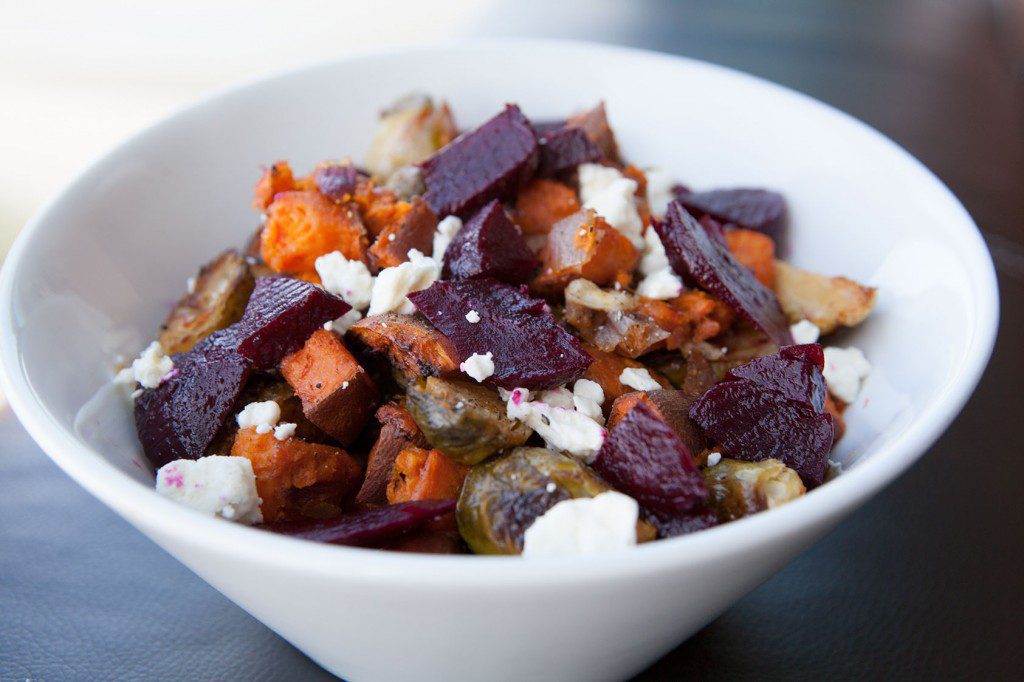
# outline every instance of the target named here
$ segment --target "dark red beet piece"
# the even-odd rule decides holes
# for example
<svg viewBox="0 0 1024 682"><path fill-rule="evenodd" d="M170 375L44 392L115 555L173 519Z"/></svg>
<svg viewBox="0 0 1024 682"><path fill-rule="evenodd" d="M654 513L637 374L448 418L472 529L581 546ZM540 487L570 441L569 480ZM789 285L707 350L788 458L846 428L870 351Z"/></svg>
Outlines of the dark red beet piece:
<svg viewBox="0 0 1024 682"><path fill-rule="evenodd" d="M510 284L519 284L528 281L536 270L539 264L516 225L510 220L499 201L494 200L477 212L454 237L444 255L444 269L443 274L445 278L464 279L479 277L491 277Z"/></svg>
<svg viewBox="0 0 1024 682"><path fill-rule="evenodd" d="M564 127L553 131L547 132L540 137L540 163L537 175L544 177L553 177L565 172L573 170L580 164L600 161L603 157L601 150L595 143L590 140L582 129L575 127Z"/></svg>
<svg viewBox="0 0 1024 682"><path fill-rule="evenodd" d="M352 194L360 179L360 174L356 167L350 164L332 164L321 166L316 169L313 176L314 182L319 192L338 201L344 200L346 196Z"/></svg>
<svg viewBox="0 0 1024 682"><path fill-rule="evenodd" d="M576 338L557 323L545 302L528 297L524 288L514 288L489 278L436 282L430 288L409 295L409 299L452 344L464 361L474 353L492 353L495 371L485 384L510 389L521 387L536 390L560 386L580 377L593 361ZM470 323L465 315L473 309L481 317L478 323Z"/></svg>
<svg viewBox="0 0 1024 682"><path fill-rule="evenodd" d="M535 174L539 160L539 144L529 122L516 105L507 105L505 110L473 131L462 135L437 152L422 164L427 192L422 196L440 218L454 214L464 218L491 200L508 198Z"/></svg>
<svg viewBox="0 0 1024 682"><path fill-rule="evenodd" d="M814 349L804 346L794 346L776 355L758 359L730 371L722 381L711 388L691 407L690 417L699 424L711 441L716 442L727 456L748 461L776 458L795 470L809 488L821 484L828 467L828 456L834 441L834 423L825 405L826 390Z"/></svg>
<svg viewBox="0 0 1024 682"><path fill-rule="evenodd" d="M768 335L779 346L793 344L788 323L773 292L762 285L751 272L737 261L723 244L718 241L687 212L677 200L670 203L665 221L652 223L661 240L672 268L685 279L694 281L734 309L744 318Z"/></svg>
<svg viewBox="0 0 1024 682"><path fill-rule="evenodd" d="M188 351L172 357L176 371L172 377L153 389L146 390L136 399L134 409L137 434L147 457L157 468L175 459L195 459L201 457L231 413L235 402L251 372L250 363L235 352L237 340L230 328L215 332Z"/></svg>
<svg viewBox="0 0 1024 682"><path fill-rule="evenodd" d="M267 530L303 539L336 544L362 546L380 545L417 528L430 521L455 510L457 501L451 499L416 501L396 504L383 507L348 513L332 518L312 521L280 522L263 526Z"/></svg>
<svg viewBox="0 0 1024 682"><path fill-rule="evenodd" d="M610 432L592 464L594 470L617 489L637 500L640 505L663 517L673 517L693 509L707 497L708 492L690 451L675 431L659 418L651 408L641 401L636 404Z"/></svg>
<svg viewBox="0 0 1024 682"><path fill-rule="evenodd" d="M690 213L699 218L705 215L709 215L721 223L731 223L739 227L766 233L778 243L782 241L784 224L786 213L786 202L782 195L776 192L762 189L738 188L740 189L720 189L700 192L676 191L676 196Z"/></svg>
<svg viewBox="0 0 1024 682"><path fill-rule="evenodd" d="M824 370L824 357L822 345L815 343L807 344L787 346L782 347L779 352L779 356L786 359L803 361L817 366L819 370Z"/></svg>
<svg viewBox="0 0 1024 682"><path fill-rule="evenodd" d="M701 504L681 515L669 516L660 515L648 512L642 516L656 527L658 537L663 539L684 535L716 526L719 522L716 514Z"/></svg>
<svg viewBox="0 0 1024 682"><path fill-rule="evenodd" d="M274 368L284 356L299 349L314 331L327 322L342 316L352 308L345 301L307 282L283 277L262 277L257 279L241 321L230 328L238 339L238 353L253 363L257 369L264 370Z"/></svg>

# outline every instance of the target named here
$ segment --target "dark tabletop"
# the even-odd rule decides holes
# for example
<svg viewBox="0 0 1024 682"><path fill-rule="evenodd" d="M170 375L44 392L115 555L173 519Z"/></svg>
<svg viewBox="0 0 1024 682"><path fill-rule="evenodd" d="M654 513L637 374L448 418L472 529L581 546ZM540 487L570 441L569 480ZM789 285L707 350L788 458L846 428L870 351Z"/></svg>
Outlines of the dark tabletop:
<svg viewBox="0 0 1024 682"><path fill-rule="evenodd" d="M947 1L624 2L616 9L603 2L524 2L494 9L480 19L481 33L551 35L605 40L694 56L742 69L796 88L848 111L889 135L930 166L957 194L980 225L996 260L1002 296L1002 324L995 354L975 397L943 438L913 469L797 560L638 678L642 680L815 678L1020 679L1024 668L1024 523L1022 447L1016 430L1023 416L1021 347L1024 312L1024 138L1021 101L1024 2ZM325 679L329 676L284 641L225 599L74 484L39 451L9 413L0 411L0 679Z"/></svg>

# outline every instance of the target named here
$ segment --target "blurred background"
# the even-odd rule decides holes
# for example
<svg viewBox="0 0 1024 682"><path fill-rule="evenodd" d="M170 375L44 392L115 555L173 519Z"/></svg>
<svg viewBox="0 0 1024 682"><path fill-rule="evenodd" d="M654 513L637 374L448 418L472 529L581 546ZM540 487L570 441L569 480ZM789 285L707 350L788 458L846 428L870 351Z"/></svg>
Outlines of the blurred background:
<svg viewBox="0 0 1024 682"><path fill-rule="evenodd" d="M993 359L976 395L948 432L911 471L799 559L644 674L641 680L716 679L1017 679L1024 668L1024 513L1016 471L1021 450L1015 417L1024 412L1020 350L1024 322L1024 0L289 0L175 0L51 0L43 4L0 0L0 259L29 216L79 169L110 146L179 107L225 84L364 48L499 36L567 37L629 45L695 57L744 70L808 93L869 123L908 149L946 182L976 219L996 261L1002 296L1001 331ZM0 402L0 679L206 679L316 679L326 676L289 645L232 605L72 483L31 442Z"/></svg>

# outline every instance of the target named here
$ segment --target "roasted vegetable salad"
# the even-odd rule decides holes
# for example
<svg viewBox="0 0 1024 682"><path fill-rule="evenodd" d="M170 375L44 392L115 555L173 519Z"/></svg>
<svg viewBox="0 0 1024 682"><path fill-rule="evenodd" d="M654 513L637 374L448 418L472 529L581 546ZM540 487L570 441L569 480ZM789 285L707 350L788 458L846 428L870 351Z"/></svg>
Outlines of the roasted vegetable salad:
<svg viewBox="0 0 1024 682"><path fill-rule="evenodd" d="M559 121L535 121L511 104L474 129L459 131L449 105L417 94L384 110L365 162L329 161L300 176L283 160L267 166L254 189L261 227L245 249L224 251L200 269L148 348L116 377L130 391L139 440L155 470L158 492L207 514L310 540L399 551L547 556L611 550L706 529L786 503L825 483L836 469L829 457L845 428L841 412L858 397L871 366L859 350L818 345L819 336L862 323L874 305L875 291L850 279L804 271L785 262L787 206L779 192L747 188L689 189L664 169L625 162L603 103Z"/></svg>

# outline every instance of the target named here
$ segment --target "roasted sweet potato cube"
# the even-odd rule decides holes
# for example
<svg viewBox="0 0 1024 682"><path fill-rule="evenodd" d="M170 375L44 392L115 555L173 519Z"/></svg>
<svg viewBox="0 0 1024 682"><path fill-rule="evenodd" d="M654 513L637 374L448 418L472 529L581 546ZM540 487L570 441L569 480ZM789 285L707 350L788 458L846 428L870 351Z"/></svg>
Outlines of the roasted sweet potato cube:
<svg viewBox="0 0 1024 682"><path fill-rule="evenodd" d="M365 227L371 238L375 239L391 225L398 223L412 208L412 204L400 199L396 193L387 188L378 186L371 180L365 180L358 183L352 196L352 200L358 208L360 216Z"/></svg>
<svg viewBox="0 0 1024 682"><path fill-rule="evenodd" d="M593 211L588 209L574 214L556 223L549 232L547 244L541 254L542 266L540 273L532 282L531 288L546 296L558 295L572 280L584 278L599 286L612 284L618 274L632 272L639 258L639 253L629 240Z"/></svg>
<svg viewBox="0 0 1024 682"><path fill-rule="evenodd" d="M289 191L278 194L269 206L267 220L261 233L260 254L264 262L277 272L316 277L315 260L326 253L338 251L348 259L367 261L368 240L366 230L357 212L349 205L336 203L316 191Z"/></svg>
<svg viewBox="0 0 1024 682"><path fill-rule="evenodd" d="M253 207L261 211L266 210L270 205L278 193L296 190L296 182L288 161L279 161L264 169L263 174L254 189Z"/></svg>
<svg viewBox="0 0 1024 682"><path fill-rule="evenodd" d="M662 301L640 298L636 311L650 316L659 327L672 333L665 343L668 350L675 350L691 342L703 341L716 336L727 330L732 324L735 318L735 313L717 298L703 291L692 290L682 292L679 296L668 301Z"/></svg>
<svg viewBox="0 0 1024 682"><path fill-rule="evenodd" d="M757 279L765 286L771 289L774 285L775 273L775 244L771 237L763 233L745 229L737 228L725 232L725 239L729 250L740 263L752 271Z"/></svg>
<svg viewBox="0 0 1024 682"><path fill-rule="evenodd" d="M458 499L462 485L470 466L450 459L437 450L431 450L412 446L404 449L395 459L392 476L387 489L387 500L389 504L434 499Z"/></svg>
<svg viewBox="0 0 1024 682"><path fill-rule="evenodd" d="M373 412L379 400L378 390L369 376L335 333L322 329L315 332L301 349L285 357L281 362L280 371L302 401L303 411L310 421L345 445L350 445L357 439Z"/></svg>
<svg viewBox="0 0 1024 682"><path fill-rule="evenodd" d="M385 354L397 375L405 383L424 376L455 377L460 376L459 357L449 340L428 322L421 317L388 313L362 319L349 330L350 337L372 351Z"/></svg>
<svg viewBox="0 0 1024 682"><path fill-rule="evenodd" d="M594 381L601 385L605 395L604 410L606 415L610 413L613 403L618 397L635 390L623 384L619 378L625 368L644 368L643 364L637 361L626 358L614 353L604 351L590 344L584 344L584 349L594 360L582 377ZM666 388L671 388L671 383L656 371L650 371L651 376L660 384Z"/></svg>
<svg viewBox="0 0 1024 682"><path fill-rule="evenodd" d="M381 426L379 435L368 457L366 475L356 497L356 502L365 505L381 505L387 502L386 491L391 478L395 460L399 453L407 447L414 446L425 448L430 445L403 403L387 403L378 409L375 416Z"/></svg>
<svg viewBox="0 0 1024 682"><path fill-rule="evenodd" d="M409 260L407 255L410 249L416 249L427 256L432 253L434 233L439 219L422 199L416 198L411 202L411 209L403 214L401 218L385 227L369 250L371 264L378 270L396 266Z"/></svg>
<svg viewBox="0 0 1024 682"><path fill-rule="evenodd" d="M798 269L782 261L775 261L775 290L779 303L791 324L806 319L818 326L823 334L829 333L841 326L852 327L861 323L871 311L875 302L876 288L866 287L844 277L831 277Z"/></svg>
<svg viewBox="0 0 1024 682"><path fill-rule="evenodd" d="M362 477L362 469L358 462L342 449L303 441L294 437L279 442L272 431L261 435L253 427L238 431L230 455L245 457L251 460L256 479L256 486L261 499L261 509L265 523L287 520L300 520L307 517L322 518L340 513L342 500L355 489Z"/></svg>
<svg viewBox="0 0 1024 682"><path fill-rule="evenodd" d="M563 183L548 179L537 178L522 188L516 197L513 219L519 226L524 235L547 235L556 223L579 211L580 207L575 191Z"/></svg>
<svg viewBox="0 0 1024 682"><path fill-rule="evenodd" d="M170 354L188 351L203 338L240 320L254 286L254 278L244 257L234 250L228 250L201 269L193 287L175 306L163 324L158 339L165 353Z"/></svg>
<svg viewBox="0 0 1024 682"><path fill-rule="evenodd" d="M637 391L624 394L614 400L608 418L607 427L610 431L639 402L646 404L658 418L676 432L692 453L698 453L706 447L705 441L698 427L689 419L689 410L695 398L681 390L669 389L648 391Z"/></svg>

